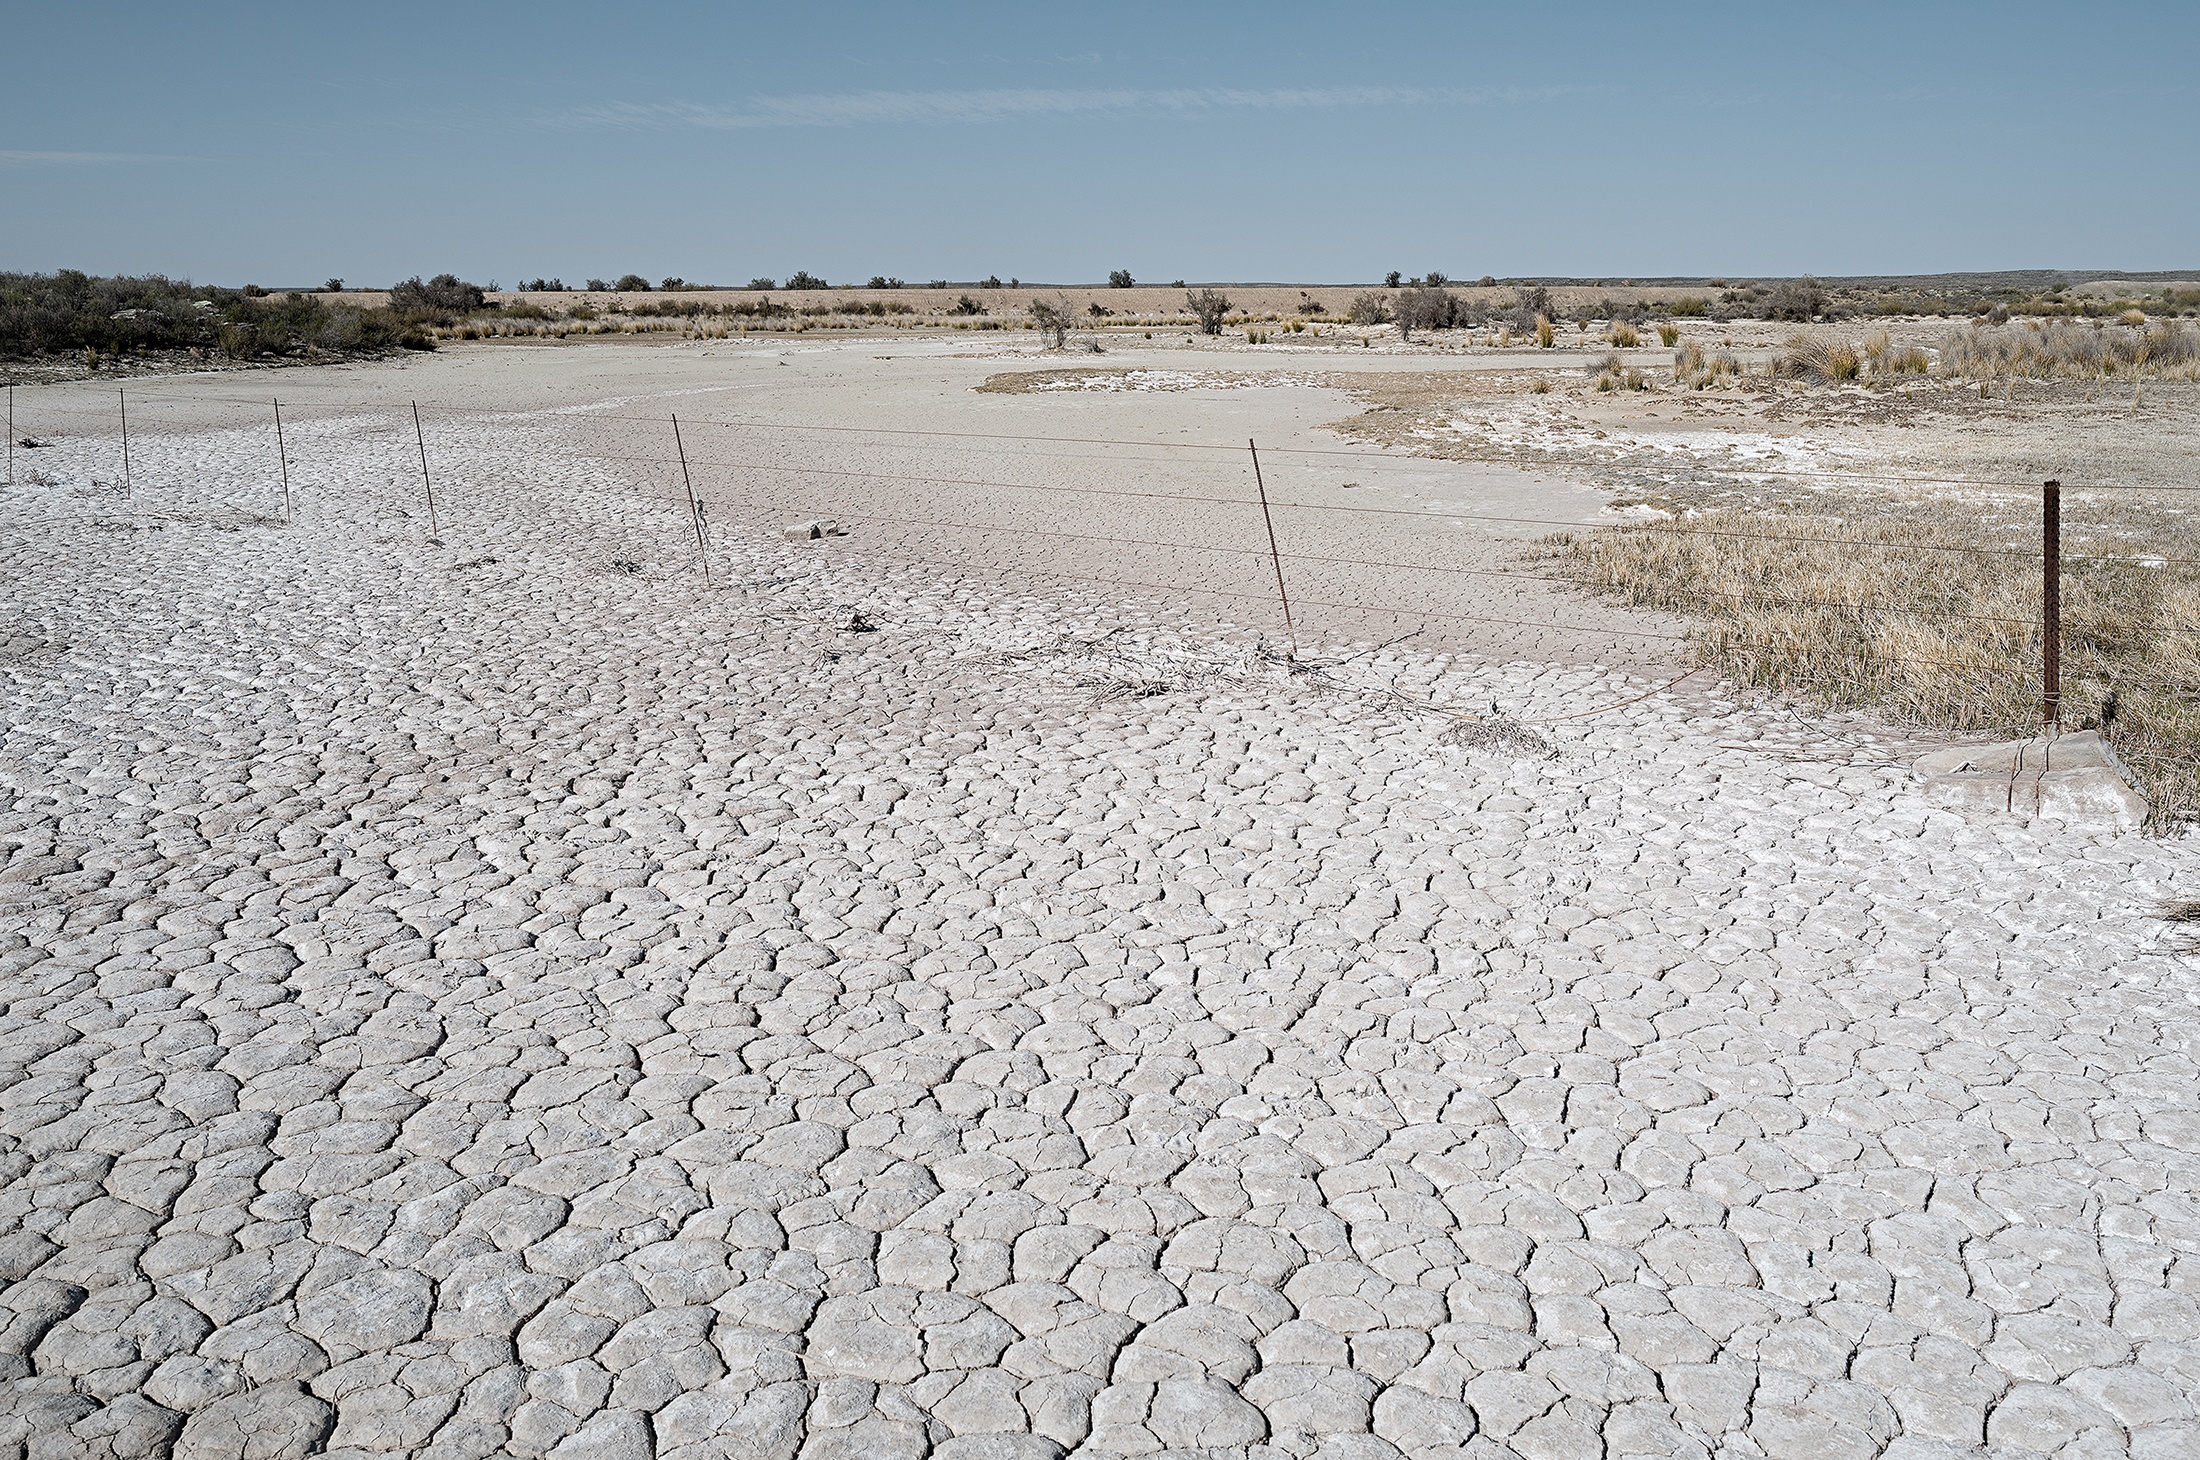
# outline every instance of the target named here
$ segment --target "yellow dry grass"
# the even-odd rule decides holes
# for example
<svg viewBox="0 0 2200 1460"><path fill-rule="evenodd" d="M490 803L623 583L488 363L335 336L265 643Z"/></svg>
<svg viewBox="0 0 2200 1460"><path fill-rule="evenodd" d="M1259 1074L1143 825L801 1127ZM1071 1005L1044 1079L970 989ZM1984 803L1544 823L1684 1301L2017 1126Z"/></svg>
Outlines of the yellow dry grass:
<svg viewBox="0 0 2200 1460"><path fill-rule="evenodd" d="M1740 683L1833 706L1867 707L1919 729L2020 736L2038 733L2041 714L2041 570L2037 556L2021 550L1973 550L2023 540L1960 523L1946 507L1881 502L1853 518L1723 509L1669 522L1547 538L1543 548L1585 584L1639 605L1679 612L1697 621L1690 640L1701 662ZM2164 827L2200 817L2200 530L2181 518L2142 506L2095 512L2091 531L2066 537L2062 579L2064 725L2100 727L2136 775Z"/></svg>

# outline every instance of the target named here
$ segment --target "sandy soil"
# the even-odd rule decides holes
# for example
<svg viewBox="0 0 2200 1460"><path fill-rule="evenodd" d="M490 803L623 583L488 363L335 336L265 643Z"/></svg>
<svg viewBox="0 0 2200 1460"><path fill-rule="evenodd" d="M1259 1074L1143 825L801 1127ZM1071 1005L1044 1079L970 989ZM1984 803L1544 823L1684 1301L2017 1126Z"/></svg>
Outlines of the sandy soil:
<svg viewBox="0 0 2200 1460"><path fill-rule="evenodd" d="M2200 1443L2200 1140L2194 966L2149 911L2196 888L2191 843L1954 818L1920 800L1902 743L1698 693L1649 693L1662 667L1576 630L1495 628L1361 650L1379 614L1309 628L1317 673L1277 664L1267 603L1026 577L1004 563L1173 579L1190 543L1251 534L1239 439L1274 440L1279 496L1395 506L1413 517L1284 516L1294 544L1502 564L1509 540L1467 507L1589 515L1607 495L1549 472L1382 455L1292 458L1352 406L1340 386L979 393L1008 359L845 347L494 349L282 378L299 511L285 529L269 430L234 400L237 377L171 382L133 409L130 500L98 388L35 392L40 484L6 494L0 607L0 1448L35 1455L680 1457L1404 1456L2186 1454ZM1426 588L1400 570L1339 570L1309 593L1577 621L1589 606L1520 574ZM721 510L705 592L654 422L677 407ZM1149 442L1104 456L1026 440L895 446L822 429L854 424ZM426 412L442 545L427 545L409 417L338 408L414 398L471 413ZM1156 498L1047 498L1009 486L916 495L917 462L959 478L1156 491ZM769 530L794 510L850 519L849 537L794 545ZM1167 543L1114 549L1029 536L1039 527ZM1512 718L1462 727L1424 704Z"/></svg>

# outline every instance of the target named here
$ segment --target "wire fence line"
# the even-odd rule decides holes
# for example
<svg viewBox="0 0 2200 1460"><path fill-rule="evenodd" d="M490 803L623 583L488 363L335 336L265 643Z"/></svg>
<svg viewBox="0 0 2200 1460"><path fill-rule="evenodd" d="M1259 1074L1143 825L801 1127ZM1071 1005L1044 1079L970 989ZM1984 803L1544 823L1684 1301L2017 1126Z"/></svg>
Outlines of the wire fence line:
<svg viewBox="0 0 2200 1460"><path fill-rule="evenodd" d="M1305 514L1317 520L1447 524L1484 523L1577 532L1648 532L1723 541L1836 547L1874 554L1911 552L2047 562L2054 546L2024 547L1733 529L1679 518L1592 520L1258 497L1201 490L1156 490L902 469L879 464L825 465L762 454L728 456L687 450L681 428L776 433L783 442L850 443L936 460L948 441L1048 447L1019 458L1054 473L1068 462L1105 474L1187 460L1203 482L1225 468L1213 453L1243 456L1249 448L1215 443L737 421L580 408L537 411L380 402L282 401L225 395L117 392L112 419L88 404L39 398L35 411L10 398L9 485L57 426L70 442L102 442L112 429L132 504L156 502L162 487L142 449L132 468L130 407L142 443L148 416L173 408L197 413L160 440L227 431L268 436L270 488L280 485L284 522L291 520L294 493L310 487L312 457L364 456L363 437L328 435L326 427L364 427L388 438L393 488L415 478L434 541L444 518L470 511L465 495L449 500L449 487L497 466L587 463L611 467L634 498L680 512L707 587L714 535L734 530L775 536L796 499L786 479L842 482L858 498L818 513L853 523L1045 542L1216 556L1274 565L1278 593L1219 582L1082 573L1026 561L927 556L894 549L894 561L949 569L1087 582L1129 591L1274 602L1284 589L1285 566L1530 583L1555 579L1510 568L1309 551L1251 533L1237 543L1175 538L910 512L900 504L928 490L1027 494L1051 515L1078 501L1142 501L1188 509L1213 531L1222 527L1214 508ZM2052 641L2058 626L2037 618L1975 613L1926 602L1877 602L1776 592L1739 593L1676 584L1675 601L1959 621ZM1655 643L1685 643L1692 633L1455 611L1436 604L1369 603L1291 594L1288 603L1397 621L1432 620ZM1702 471L1742 478L1784 475L1820 480L1943 486L2017 486L2012 482L1952 476L1775 469L1746 464ZM1262 455L1420 466L1461 457L1424 458L1367 450L1267 446ZM2193 566L2200 561L2135 551L2128 554L2058 554L2061 565ZM1999 671L1990 663L1914 655L1902 661L1974 674ZM643 427L665 438L657 450L632 439ZM522 434L523 444L484 436L489 428ZM894 491L891 508L866 483ZM437 504L438 472L446 476L444 503Z"/></svg>
<svg viewBox="0 0 2200 1460"><path fill-rule="evenodd" d="M889 437L1057 445L1085 445L1238 455L1245 449L1237 443L1168 441L1150 438L1083 437L994 432L951 431L932 428L780 422L687 415L680 418L687 427L831 436ZM426 415L505 422L620 423L668 426L669 417L581 407L541 410L471 407L414 401L291 401L288 409L336 411L401 418L414 409ZM1690 469L1709 476L1782 478L1818 482L1988 488L2031 493L2040 487L2039 479L1865 470L1831 466L1792 466L1739 462L1725 465L1693 464ZM1542 462L1516 455L1463 453L1429 458L1409 458L1388 450L1350 447L1263 446L1262 452L1274 456L1349 459L1396 464L1408 460L1447 461L1556 470L1578 464L1560 460ZM126 392L130 403L191 406L218 402L267 411L275 398L196 394L169 396ZM2071 491L2166 493L2200 491L2200 484L2160 484L2148 486L2091 481ZM86 409L64 404L61 411Z"/></svg>

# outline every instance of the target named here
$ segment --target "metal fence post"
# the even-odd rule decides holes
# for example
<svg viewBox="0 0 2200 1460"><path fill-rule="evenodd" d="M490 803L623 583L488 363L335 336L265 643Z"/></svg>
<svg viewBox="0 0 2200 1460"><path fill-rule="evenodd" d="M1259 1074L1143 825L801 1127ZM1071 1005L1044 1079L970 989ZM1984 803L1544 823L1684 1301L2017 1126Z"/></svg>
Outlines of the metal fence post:
<svg viewBox="0 0 2200 1460"><path fill-rule="evenodd" d="M707 590L712 587L705 523L702 506L695 494L675 412L671 417L688 503L698 543L699 553Z"/></svg>
<svg viewBox="0 0 2200 1460"><path fill-rule="evenodd" d="M1256 476L1256 484L1268 539L1285 625L1290 657L1295 660L1296 654L1295 632L1269 505L1257 453L1256 443L1249 437L1248 446Z"/></svg>
<svg viewBox="0 0 2200 1460"><path fill-rule="evenodd" d="M2048 480L2042 487L2043 593L2043 721L2050 734L2059 729L2061 702L2060 681L2060 481Z"/></svg>
<svg viewBox="0 0 2200 1460"><path fill-rule="evenodd" d="M120 411L125 497L126 501L133 500L130 451L127 424L126 393L122 388L118 388L118 406Z"/></svg>
<svg viewBox="0 0 2200 1460"><path fill-rule="evenodd" d="M440 534L436 505L429 473L417 401L413 401L411 407L416 429L416 442L419 452L424 490L431 523L430 544L440 544Z"/></svg>
<svg viewBox="0 0 2200 1460"><path fill-rule="evenodd" d="M283 427L280 412L279 397L273 400L275 428L278 440L278 453L285 511L285 527L293 525L292 495L287 470L287 453L285 447Z"/></svg>

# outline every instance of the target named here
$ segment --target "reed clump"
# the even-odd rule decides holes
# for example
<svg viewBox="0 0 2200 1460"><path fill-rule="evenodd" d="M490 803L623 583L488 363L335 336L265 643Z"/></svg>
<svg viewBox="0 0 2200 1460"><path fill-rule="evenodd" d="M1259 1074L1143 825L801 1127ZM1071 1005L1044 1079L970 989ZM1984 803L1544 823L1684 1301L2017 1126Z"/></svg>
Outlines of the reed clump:
<svg viewBox="0 0 2200 1460"><path fill-rule="evenodd" d="M2042 675L2040 568L2038 555L1927 508L1896 503L1850 518L1730 509L1665 522L1544 538L1542 547L1588 587L1693 619L1690 644L1699 662L1742 684L1831 706L1870 708L1917 729L2020 737L2038 733ZM2172 515L2143 507L2101 514L2092 530L2067 536L2061 590L2064 724L2099 729L2134 773L2163 827L2200 818L2200 566L2200 529Z"/></svg>

